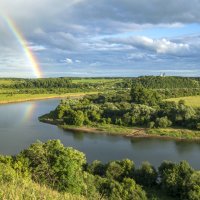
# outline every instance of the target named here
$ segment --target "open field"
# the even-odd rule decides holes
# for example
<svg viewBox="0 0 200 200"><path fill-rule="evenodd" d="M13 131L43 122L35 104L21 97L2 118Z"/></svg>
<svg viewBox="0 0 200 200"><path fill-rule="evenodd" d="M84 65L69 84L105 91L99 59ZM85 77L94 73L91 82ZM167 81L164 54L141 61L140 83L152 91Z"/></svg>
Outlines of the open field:
<svg viewBox="0 0 200 200"><path fill-rule="evenodd" d="M14 82L10 80L2 79L0 79L0 85L7 85L8 86L13 84Z"/></svg>
<svg viewBox="0 0 200 200"><path fill-rule="evenodd" d="M200 107L200 96L188 96L190 97L185 97L175 98L167 99L167 101L171 101L178 102L180 100L184 100L186 105L194 107Z"/></svg>
<svg viewBox="0 0 200 200"><path fill-rule="evenodd" d="M124 79L116 79L112 78L114 79L106 78L83 78L79 79L72 79L72 83L102 83L115 82L119 82L123 80Z"/></svg>
<svg viewBox="0 0 200 200"><path fill-rule="evenodd" d="M54 98L58 98L73 97L79 97L83 96L87 94L93 94L96 92L90 92L86 93L74 93L58 94L15 94L11 95L5 94L0 94L0 104L10 103L19 102L34 100L38 100Z"/></svg>
<svg viewBox="0 0 200 200"><path fill-rule="evenodd" d="M4 78L0 78L0 104L5 103L19 102L24 101L44 99L51 98L59 98L75 96L82 96L86 94L93 94L98 92L96 91L103 91L112 88L115 83L122 81L122 79L102 78L57 78L37 79L39 80L33 79L26 79ZM39 84L34 85L35 81ZM61 85L64 83L66 85Z"/></svg>

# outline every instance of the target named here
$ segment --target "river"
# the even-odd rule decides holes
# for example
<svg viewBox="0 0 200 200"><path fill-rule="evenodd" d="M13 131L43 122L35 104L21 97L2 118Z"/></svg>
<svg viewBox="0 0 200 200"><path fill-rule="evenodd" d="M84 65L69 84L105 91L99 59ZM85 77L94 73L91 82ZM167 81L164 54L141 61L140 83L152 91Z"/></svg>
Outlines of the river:
<svg viewBox="0 0 200 200"><path fill-rule="evenodd" d="M44 142L50 139L60 139L65 146L73 147L85 153L87 157L87 161L90 162L94 160L101 160L102 162L106 162L113 160L128 158L133 160L138 167L143 161L148 161L155 166L158 167L163 160L170 160L176 162L183 160L187 160L194 169L200 169L200 142L194 141L178 141L170 139L142 138L136 138L132 139L119 136L112 136L88 133L74 133L70 131L64 131L56 126L42 123L38 121L38 117L54 109L58 105L59 101L58 99L53 99L49 100L33 101L20 103L6 104L0 105L0 154L7 155L13 155L28 147L30 144L39 140Z"/></svg>

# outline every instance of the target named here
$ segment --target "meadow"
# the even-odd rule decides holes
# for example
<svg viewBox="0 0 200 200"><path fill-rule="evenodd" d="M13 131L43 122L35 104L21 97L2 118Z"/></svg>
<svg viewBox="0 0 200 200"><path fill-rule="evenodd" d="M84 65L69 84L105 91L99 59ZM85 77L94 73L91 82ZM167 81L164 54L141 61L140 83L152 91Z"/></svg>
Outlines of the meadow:
<svg viewBox="0 0 200 200"><path fill-rule="evenodd" d="M6 78L0 78L0 103L8 103L25 101L42 99L53 98L76 97L82 96L88 94L92 94L106 90L113 89L113 85L117 83L122 81L122 79L100 78L59 78L37 79L39 80L33 79L28 79Z"/></svg>
<svg viewBox="0 0 200 200"><path fill-rule="evenodd" d="M190 106L195 107L195 108L200 107L200 96L189 96L187 97L172 98L166 100L168 101L173 101L177 103L178 102L181 100L184 100L186 105Z"/></svg>

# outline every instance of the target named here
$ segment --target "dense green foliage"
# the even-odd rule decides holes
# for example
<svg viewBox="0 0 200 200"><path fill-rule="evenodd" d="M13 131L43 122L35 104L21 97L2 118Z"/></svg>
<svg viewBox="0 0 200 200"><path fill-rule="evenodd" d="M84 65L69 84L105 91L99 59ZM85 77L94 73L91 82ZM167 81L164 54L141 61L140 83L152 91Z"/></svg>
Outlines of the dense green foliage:
<svg viewBox="0 0 200 200"><path fill-rule="evenodd" d="M70 196L70 194L82 195L87 199L101 199L116 200L120 199L127 200L163 199L158 194L162 192L166 199L173 197L176 199L199 200L200 196L200 173L191 168L187 162L181 162L177 164L169 162L163 162L157 170L147 162L143 163L140 168L136 169L133 161L127 159L119 161L114 161L104 164L99 161L95 161L90 164L87 163L84 154L72 148L65 147L57 140L52 140L45 143L39 142L33 144L27 149L15 156L0 156L0 198L7 196L10 200L14 193L19 196L29 199L39 197L40 193L44 195L43 199L83 199L82 197L74 196ZM149 193L148 190L155 190L154 194ZM16 189L20 190L17 194ZM38 184L42 185L40 188Z"/></svg>
<svg viewBox="0 0 200 200"><path fill-rule="evenodd" d="M80 126L85 125L106 124L110 124L129 127L136 126L140 126L144 127L153 128L180 127L199 130L200 118L200 109L195 109L189 106L185 105L184 101L180 101L177 103L172 102L162 101L160 95L154 91L153 93L147 89L143 88L141 85L137 85L137 87L133 87L130 93L129 92L107 93L108 94L91 95L87 96L81 99L74 99L76 100L69 99L61 101L60 105L53 111L48 115L48 118L53 118L53 120L57 120L61 124Z"/></svg>
<svg viewBox="0 0 200 200"><path fill-rule="evenodd" d="M179 77L167 76L169 77L153 76L143 76L145 77L140 77L136 79L133 79L133 84L138 84L138 83L142 84L142 86L146 88L157 89L167 89L184 88L200 88L200 78Z"/></svg>
<svg viewBox="0 0 200 200"><path fill-rule="evenodd" d="M63 77L57 78L30 79L21 79L11 78L13 79L0 78L0 94L5 95L28 94L62 94L76 92L81 92L102 91L102 92L110 90L120 91L123 90L130 90L132 86L140 84L145 88L154 93L155 90L159 92L159 95L163 98L169 98L185 96L200 95L200 78L169 77L165 77L147 76L146 77L132 78L67 78Z"/></svg>

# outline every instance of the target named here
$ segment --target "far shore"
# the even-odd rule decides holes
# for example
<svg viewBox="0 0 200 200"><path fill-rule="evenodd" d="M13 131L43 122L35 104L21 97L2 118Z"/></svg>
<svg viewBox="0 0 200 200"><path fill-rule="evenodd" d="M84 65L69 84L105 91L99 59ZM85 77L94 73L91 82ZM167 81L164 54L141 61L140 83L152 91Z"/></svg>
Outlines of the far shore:
<svg viewBox="0 0 200 200"><path fill-rule="evenodd" d="M152 131L153 129L146 128L130 127L120 127L120 129L124 129L126 131L122 132L124 131L117 132L119 131L113 132L115 131L110 131L109 128L93 127L88 127L84 126L82 127L78 127L66 125L62 125L53 120L49 119L39 118L39 119L41 122L50 124L55 125L65 130L71 131L74 132L80 132L87 133L102 134L116 136L121 136L129 138L154 138L167 139L171 139L181 141L189 141L187 140L196 141L200 141L200 136L198 137L187 138L182 137L158 134L153 134L149 133L149 129L150 130ZM171 128L171 132L172 131L176 132L178 130L174 128ZM159 130L162 132L162 129ZM154 130L158 130L160 129L156 129ZM187 130L190 131L192 130Z"/></svg>
<svg viewBox="0 0 200 200"><path fill-rule="evenodd" d="M47 96L41 96L33 95L32 97L22 98L10 100L0 100L0 104L4 104L17 103L31 101L39 100L52 99L58 99L70 97L73 98L73 97L76 98L81 97L88 94L94 94L94 92L90 92L86 93L68 93L59 95L55 95L49 96L52 94L43 94ZM39 95L41 95L40 93Z"/></svg>

